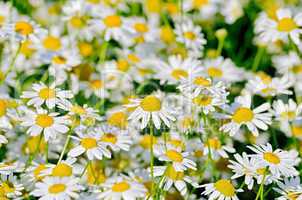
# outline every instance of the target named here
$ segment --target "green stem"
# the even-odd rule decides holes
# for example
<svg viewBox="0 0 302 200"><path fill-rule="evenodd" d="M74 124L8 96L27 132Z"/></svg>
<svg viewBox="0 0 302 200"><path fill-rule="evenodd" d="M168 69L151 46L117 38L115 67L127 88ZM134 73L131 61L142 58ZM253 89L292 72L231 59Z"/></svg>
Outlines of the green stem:
<svg viewBox="0 0 302 200"><path fill-rule="evenodd" d="M104 40L102 46L101 44L101 49L100 51L98 64L102 64L105 60L106 58L107 48L109 44L109 42Z"/></svg>
<svg viewBox="0 0 302 200"><path fill-rule="evenodd" d="M258 200L260 196L261 200L263 200L263 193L264 185L266 174L267 169L266 169L263 176L261 183L261 184L257 193L255 200Z"/></svg>
<svg viewBox="0 0 302 200"><path fill-rule="evenodd" d="M40 145L42 140L43 135L44 134L40 133L38 144L35 150L34 154L30 155L27 161L25 166L24 171L30 166L32 162L35 158L38 153L39 149L40 149Z"/></svg>
<svg viewBox="0 0 302 200"><path fill-rule="evenodd" d="M5 72L3 77L4 77L2 81L1 80L0 85L4 82L7 76L13 69L15 65L15 62L20 52L21 48L21 43L19 43L18 46L18 48L13 58L12 59L12 60L7 71Z"/></svg>
<svg viewBox="0 0 302 200"><path fill-rule="evenodd" d="M217 51L216 53L217 57L220 56L224 45L225 38L221 39L220 40L219 38L218 43L219 41Z"/></svg>
<svg viewBox="0 0 302 200"><path fill-rule="evenodd" d="M68 132L67 138L64 145L63 149L61 153L58 161L57 164L61 162L68 146L69 144L72 132L72 129L70 129L69 134Z"/></svg>
<svg viewBox="0 0 302 200"><path fill-rule="evenodd" d="M89 165L90 165L91 161L88 161L80 176L81 179L82 177L85 173Z"/></svg>
<svg viewBox="0 0 302 200"><path fill-rule="evenodd" d="M260 63L263 56L263 54L265 49L264 47L260 47L257 49L257 53L256 55L252 66L252 70L255 72L256 72L258 68Z"/></svg>
<svg viewBox="0 0 302 200"><path fill-rule="evenodd" d="M151 189L152 195L152 199L154 199L154 180L155 182L154 177L154 159L153 144L153 126L151 122L149 124L151 138L150 145L150 156L151 154L150 163L151 176L152 182Z"/></svg>

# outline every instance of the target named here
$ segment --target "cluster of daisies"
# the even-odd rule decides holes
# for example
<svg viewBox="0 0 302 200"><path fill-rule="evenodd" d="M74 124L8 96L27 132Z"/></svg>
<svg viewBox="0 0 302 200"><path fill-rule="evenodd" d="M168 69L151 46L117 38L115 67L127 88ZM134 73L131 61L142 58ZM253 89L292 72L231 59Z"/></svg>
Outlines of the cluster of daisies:
<svg viewBox="0 0 302 200"><path fill-rule="evenodd" d="M302 182L300 184L302 140L302 2L293 0L104 0L64 0L60 1L30 0L25 2L31 7L27 13L12 1L0 2L0 199L83 200L134 200L138 199L151 200L224 200L255 199L302 200ZM228 51L236 41L229 39L238 37L248 29L252 39L251 44L240 43L238 50ZM243 18L248 19L248 27L238 28ZM238 58L248 56L242 67L238 65Z"/></svg>

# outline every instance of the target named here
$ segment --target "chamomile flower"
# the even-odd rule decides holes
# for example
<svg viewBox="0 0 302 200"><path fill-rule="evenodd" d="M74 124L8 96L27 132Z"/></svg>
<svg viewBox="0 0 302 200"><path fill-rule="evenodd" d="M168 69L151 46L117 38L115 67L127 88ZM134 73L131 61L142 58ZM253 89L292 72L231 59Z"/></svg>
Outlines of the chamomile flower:
<svg viewBox="0 0 302 200"><path fill-rule="evenodd" d="M254 109L251 109L251 95L247 94L248 95L242 96L237 98L234 104L229 108L230 114L225 116L228 119L230 119L230 121L223 125L220 129L221 130L228 133L232 136L235 135L242 125L246 125L249 130L250 130L256 137L259 133L258 129L265 130L267 130L269 125L271 124L271 117L272 115L268 112L267 112L270 107L270 103L265 103L261 105Z"/></svg>
<svg viewBox="0 0 302 200"><path fill-rule="evenodd" d="M291 51L287 54L277 55L273 57L272 61L277 70L279 74L289 74L298 79L300 78L298 77L302 77L302 60L296 52L292 51Z"/></svg>
<svg viewBox="0 0 302 200"><path fill-rule="evenodd" d="M35 41L41 40L40 39L41 37L47 33L48 32L44 29L43 29L37 24L35 22L25 18L26 19L21 19L12 23L5 24L2 26L2 30L0 33L0 35L10 38L12 38L18 41L23 41L29 39Z"/></svg>
<svg viewBox="0 0 302 200"><path fill-rule="evenodd" d="M283 9L278 9L276 12L276 19L270 19L268 16L259 18L260 19L255 22L257 23L256 27L255 31L264 42L274 42L278 40L281 40L287 42L291 39L295 44L299 45L301 41L299 38L302 32L301 25L302 27L301 13L296 14L298 15L293 16L292 11L289 9L281 8Z"/></svg>
<svg viewBox="0 0 302 200"><path fill-rule="evenodd" d="M38 107L45 103L49 109L54 108L57 103L64 101L73 97L73 95L71 91L65 90L61 90L60 88L56 88L55 83L54 83L49 86L47 86L43 83L38 83L40 84L33 84L32 89L33 87L33 91L24 91L21 98L30 99L27 103L29 105L33 105L36 107Z"/></svg>
<svg viewBox="0 0 302 200"><path fill-rule="evenodd" d="M158 96L154 95L149 95L141 99L132 99L130 100L130 104L126 105L126 107L135 107L135 109L130 115L128 119L134 121L134 123L140 121L141 121L140 129L141 128L142 129L146 127L150 121L154 124L157 129L160 129L161 123L161 121L163 121L165 125L170 126L170 121L174 121L175 119L170 113L172 112L167 108L165 106L162 101Z"/></svg>
<svg viewBox="0 0 302 200"><path fill-rule="evenodd" d="M211 156L214 160L218 160L220 157L225 158L229 158L228 153L234 153L236 152L234 148L228 145L226 145L222 144L220 140L216 137L211 137L213 138L209 138L204 144L204 147L203 154L208 156L212 155Z"/></svg>
<svg viewBox="0 0 302 200"><path fill-rule="evenodd" d="M0 187L0 191L1 191L0 197L3 196L7 198L11 198L16 199L20 198L24 189L23 185L19 183L18 182L17 177L12 174L8 175L10 176L1 175Z"/></svg>
<svg viewBox="0 0 302 200"><path fill-rule="evenodd" d="M160 182L159 188L160 187L162 187L165 191L169 191L173 184L175 186L177 190L181 193L182 196L185 196L188 190L187 187L186 183L188 183L192 185L192 186L196 188L199 186L197 182L195 182L190 176L184 175L186 174L182 171L176 171L172 164L167 166L158 166L154 167L154 176L157 177L163 177L164 175L164 181Z"/></svg>
<svg viewBox="0 0 302 200"><path fill-rule="evenodd" d="M67 159L60 162L55 165L53 164L49 164L46 169L41 171L41 176L49 176L62 178L64 177L68 177L72 178L75 172L74 167L75 161L76 163L76 158L68 157Z"/></svg>
<svg viewBox="0 0 302 200"><path fill-rule="evenodd" d="M68 156L74 157L78 157L84 153L86 153L87 156L89 160L94 160L94 158L101 160L103 159L103 156L110 158L111 154L104 144L99 141L100 137L99 133L90 132L85 134L80 130L81 131L77 131L78 137L74 136L71 137L76 141L77 141L78 145L70 150L68 154Z"/></svg>
<svg viewBox="0 0 302 200"><path fill-rule="evenodd" d="M94 130L101 133L100 139L101 143L108 146L109 147L114 151L121 151L119 150L129 151L131 143L132 143L131 139L127 131L124 131L116 127L111 126L107 125L104 125Z"/></svg>
<svg viewBox="0 0 302 200"><path fill-rule="evenodd" d="M204 68L203 73L206 77L210 77L211 78L215 81L223 81L227 83L230 83L239 81L243 80L244 76L244 75L243 71L238 68L237 69L235 65L230 58L225 59L222 57L217 57L219 58L212 59L208 59L204 60L203 64Z"/></svg>
<svg viewBox="0 0 302 200"><path fill-rule="evenodd" d="M201 194L209 196L209 199L230 200L239 200L239 199L236 194L237 192L241 192L244 190L240 189L236 189L230 180L225 179L221 179L213 183L211 183L202 185L205 189L205 191Z"/></svg>
<svg viewBox="0 0 302 200"><path fill-rule="evenodd" d="M159 75L158 73L158 78L160 78L162 85L165 81L165 80L172 84L179 83L182 79L186 78L190 78L193 74L195 75L199 73L201 73L202 70L200 61L196 59L192 58L190 58L182 59L180 55L176 56L170 56L167 63L163 61L159 61L158 65Z"/></svg>
<svg viewBox="0 0 302 200"><path fill-rule="evenodd" d="M176 38L177 41L181 43L185 44L186 48L195 50L200 51L202 51L204 47L203 47L207 42L205 38L204 40L204 36L202 32L201 31L201 27L199 26L194 26L193 22L189 20L186 20L186 21L180 24L176 24L175 32L177 37Z"/></svg>
<svg viewBox="0 0 302 200"><path fill-rule="evenodd" d="M101 11L90 21L91 27L93 29L97 32L105 35L104 36L105 41L110 41L108 40L113 39L121 42L126 45L129 45L130 43L129 39L134 32L129 23L121 16L116 13L116 11L110 8L103 7Z"/></svg>
<svg viewBox="0 0 302 200"><path fill-rule="evenodd" d="M250 155L262 163L264 167L268 167L269 171L276 177L284 176L286 177L290 177L297 176L298 174L297 169L296 171L295 166L297 162L297 156L298 156L297 152L293 151L286 151L279 149L273 150L271 145L268 143L265 145L256 145L248 147L257 154Z"/></svg>
<svg viewBox="0 0 302 200"><path fill-rule="evenodd" d="M286 178L285 177L284 182L277 182L278 187L274 187L273 189L281 195L283 196L278 197L277 200L298 199L296 200L302 199L302 187L300 182L300 178L298 176L296 177Z"/></svg>
<svg viewBox="0 0 302 200"><path fill-rule="evenodd" d="M46 199L51 200L64 199L69 200L78 198L78 193L82 188L78 183L78 179L51 177L46 177L40 182L36 183L36 187L31 193L33 196L40 197L40 199Z"/></svg>
<svg viewBox="0 0 302 200"><path fill-rule="evenodd" d="M179 172L186 171L184 170L191 169L196 170L196 163L191 160L188 158L189 154L189 152L182 152L180 148L176 148L168 144L166 148L162 146L158 149L156 150L158 155L159 155L159 160L168 162L172 162L172 165L175 170Z"/></svg>
<svg viewBox="0 0 302 200"><path fill-rule="evenodd" d="M124 200L142 198L146 196L146 192L147 192L146 188L141 184L134 180L132 180L128 177L124 176L120 176L116 177L108 178L104 184L102 184L102 188L105 190L101 192L99 192L99 198L104 199L110 199L114 198L117 200Z"/></svg>
<svg viewBox="0 0 302 200"><path fill-rule="evenodd" d="M65 116L59 116L58 117L59 113L50 113L40 108L36 112L29 110L26 111L26 115L22 120L21 126L28 127L27 133L32 136L36 136L42 133L46 141L50 139L55 139L58 133L62 134L66 133L69 129L67 125L69 123L69 119L68 121Z"/></svg>

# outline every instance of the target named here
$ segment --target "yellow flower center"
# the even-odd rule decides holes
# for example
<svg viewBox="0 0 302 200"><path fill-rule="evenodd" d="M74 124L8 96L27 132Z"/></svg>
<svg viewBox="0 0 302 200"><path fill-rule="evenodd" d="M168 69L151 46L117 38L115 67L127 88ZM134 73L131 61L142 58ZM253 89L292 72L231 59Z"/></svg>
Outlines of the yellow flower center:
<svg viewBox="0 0 302 200"><path fill-rule="evenodd" d="M237 123L241 123L248 122L252 121L254 117L254 114L251 109L242 107L238 108L237 108L232 117L233 121Z"/></svg>
<svg viewBox="0 0 302 200"><path fill-rule="evenodd" d="M129 188L130 190L130 184L125 181L121 181L121 182L116 183L111 187L113 188L111 188L113 192L119 192L121 193L127 191Z"/></svg>
<svg viewBox="0 0 302 200"><path fill-rule="evenodd" d="M220 69L216 67L209 67L207 71L207 72L209 76L214 78L218 78L222 77L223 73L224 72Z"/></svg>
<svg viewBox="0 0 302 200"><path fill-rule="evenodd" d="M271 87L269 87L262 89L261 92L266 95L270 95L276 92L276 89Z"/></svg>
<svg viewBox="0 0 302 200"><path fill-rule="evenodd" d="M82 115L86 113L86 111L83 107L75 105L76 106L72 106L71 111L72 112L78 115Z"/></svg>
<svg viewBox="0 0 302 200"><path fill-rule="evenodd" d="M207 145L206 143L205 146L209 146L211 149L215 149L216 150L221 148L221 142L216 138L212 138L208 139Z"/></svg>
<svg viewBox="0 0 302 200"><path fill-rule="evenodd" d="M266 84L270 84L272 80L272 77L267 74L263 72L260 72L256 75L259 76L262 81Z"/></svg>
<svg viewBox="0 0 302 200"><path fill-rule="evenodd" d="M90 165L91 166L87 168L87 180L88 184L92 184L90 185L104 183L106 179L106 177L104 173L102 168L101 168L99 164L94 164L94 163Z"/></svg>
<svg viewBox="0 0 302 200"><path fill-rule="evenodd" d="M9 182L5 181L7 182L3 182L2 185L1 185L4 191L4 194L7 194L15 192L15 188L13 184Z"/></svg>
<svg viewBox="0 0 302 200"><path fill-rule="evenodd" d="M140 141L139 142L140 145L145 149L149 149L151 148L151 144L153 144L153 145L157 143L157 138L153 136L148 135L144 135Z"/></svg>
<svg viewBox="0 0 302 200"><path fill-rule="evenodd" d="M196 34L193 32L191 31L186 32L184 33L184 37L189 40L193 40L196 39Z"/></svg>
<svg viewBox="0 0 302 200"><path fill-rule="evenodd" d="M167 150L166 155L169 159L175 162L181 162L183 161L183 157L182 154L174 150Z"/></svg>
<svg viewBox="0 0 302 200"><path fill-rule="evenodd" d="M294 120L296 116L296 112L294 111L286 111L281 113L281 117L288 120Z"/></svg>
<svg viewBox="0 0 302 200"><path fill-rule="evenodd" d="M5 17L1 15L0 16L0 26L2 26L3 25L5 21Z"/></svg>
<svg viewBox="0 0 302 200"><path fill-rule="evenodd" d="M294 66L292 69L293 73L298 74L302 74L302 64L300 65Z"/></svg>
<svg viewBox="0 0 302 200"><path fill-rule="evenodd" d="M139 57L134 54L128 54L127 58L128 58L131 62L136 63L140 62L141 60Z"/></svg>
<svg viewBox="0 0 302 200"><path fill-rule="evenodd" d="M143 110L148 112L152 112L159 111L161 108L161 102L156 96L150 95L148 96L147 96L141 101L140 105Z"/></svg>
<svg viewBox="0 0 302 200"><path fill-rule="evenodd" d="M37 125L38 125L43 128L45 128L49 127L53 125L54 121L53 117L49 116L46 114L38 114L35 120Z"/></svg>
<svg viewBox="0 0 302 200"><path fill-rule="evenodd" d="M43 179L45 177L40 175L42 171L46 169L46 166L43 164L41 164L35 168L33 172L34 176L36 181L39 181Z"/></svg>
<svg viewBox="0 0 302 200"><path fill-rule="evenodd" d="M78 16L74 16L69 20L71 21L69 21L71 25L75 28L79 29L83 28L86 24L84 17Z"/></svg>
<svg viewBox="0 0 302 200"><path fill-rule="evenodd" d="M109 16L105 17L103 21L105 25L109 28L116 28L121 26L122 22L120 16L114 15Z"/></svg>
<svg viewBox="0 0 302 200"><path fill-rule="evenodd" d="M65 191L67 187L66 186L65 184L54 184L52 185L48 188L48 192L52 194L57 194Z"/></svg>
<svg viewBox="0 0 302 200"><path fill-rule="evenodd" d="M93 138L83 138L81 141L81 146L83 146L86 150L91 149L97 147L97 140Z"/></svg>
<svg viewBox="0 0 302 200"><path fill-rule="evenodd" d="M194 98L193 99L193 103L199 106L206 106L210 105L212 101L212 97L210 96L204 95L200 95Z"/></svg>
<svg viewBox="0 0 302 200"><path fill-rule="evenodd" d="M287 194L287 198L290 200L297 200L298 198L301 194L301 192L288 192Z"/></svg>
<svg viewBox="0 0 302 200"><path fill-rule="evenodd" d="M161 4L161 0L146 0L145 3L147 12L154 13L159 13L161 10L162 5Z"/></svg>
<svg viewBox="0 0 302 200"><path fill-rule="evenodd" d="M291 131L292 129L292 134L297 137L298 137L302 136L302 126L300 125L293 125Z"/></svg>
<svg viewBox="0 0 302 200"><path fill-rule="evenodd" d="M184 70L180 69L175 69L171 72L171 76L175 78L177 80L181 79L182 78L187 78L188 76L188 72Z"/></svg>
<svg viewBox="0 0 302 200"><path fill-rule="evenodd" d="M123 72L127 72L129 70L130 66L128 62L126 61L128 60L122 59L121 59L117 61L117 69Z"/></svg>
<svg viewBox="0 0 302 200"><path fill-rule="evenodd" d="M94 90L95 90L99 89L103 87L103 82L100 80L93 80L91 81L90 82L90 87Z"/></svg>
<svg viewBox="0 0 302 200"><path fill-rule="evenodd" d="M293 19L289 18L284 18L282 19L278 22L277 29L282 32L290 32L298 27L296 23Z"/></svg>
<svg viewBox="0 0 302 200"><path fill-rule="evenodd" d="M172 165L170 165L166 168L165 175L165 176L175 181L180 180L182 180L184 176L184 174L185 173L176 171Z"/></svg>
<svg viewBox="0 0 302 200"><path fill-rule="evenodd" d="M45 142L45 141L42 137L40 140L40 135L37 135L39 136L29 137L29 138L24 145L25 145L25 152L31 154L32 154L37 151L37 147L38 148L39 152L44 152L46 143ZM38 146L39 144L39 148Z"/></svg>
<svg viewBox="0 0 302 200"><path fill-rule="evenodd" d="M257 174L262 175L264 175L266 171L266 168L259 168L257 169L256 170Z"/></svg>
<svg viewBox="0 0 302 200"><path fill-rule="evenodd" d="M234 187L230 181L225 179L222 179L220 180L215 183L214 184L215 189L225 196L227 197L231 197L235 195L235 189Z"/></svg>
<svg viewBox="0 0 302 200"><path fill-rule="evenodd" d="M1 99L0 100L0 117L4 116L6 114L7 108L7 102L5 100Z"/></svg>
<svg viewBox="0 0 302 200"><path fill-rule="evenodd" d="M267 152L263 154L263 158L270 163L274 164L276 165L280 163L280 159L276 154L269 152Z"/></svg>
<svg viewBox="0 0 302 200"><path fill-rule="evenodd" d="M117 138L114 134L108 133L106 134L105 134L101 137L101 141L104 142L115 144L116 144L117 140Z"/></svg>
<svg viewBox="0 0 302 200"><path fill-rule="evenodd" d="M43 41L43 46L47 49L52 51L56 51L60 49L61 47L61 42L59 38L53 36L50 36L46 37Z"/></svg>
<svg viewBox="0 0 302 200"><path fill-rule="evenodd" d="M209 0L193 0L193 7L196 9L203 8L201 7L206 6L209 2Z"/></svg>
<svg viewBox="0 0 302 200"><path fill-rule="evenodd" d="M80 42L78 46L80 54L85 57L90 56L93 52L93 48L91 44L84 42Z"/></svg>
<svg viewBox="0 0 302 200"><path fill-rule="evenodd" d="M194 119L193 121L192 117L185 117L181 122L182 127L186 129L186 128L190 128L194 126L195 124Z"/></svg>
<svg viewBox="0 0 302 200"><path fill-rule="evenodd" d="M30 57L35 51L35 49L31 47L32 43L30 40L27 40L21 43L20 52L21 53L27 57Z"/></svg>
<svg viewBox="0 0 302 200"><path fill-rule="evenodd" d="M204 155L202 150L197 150L194 152L194 156L198 158L202 157Z"/></svg>
<svg viewBox="0 0 302 200"><path fill-rule="evenodd" d="M31 24L27 22L23 21L18 21L20 22L16 22L15 27L15 31L20 34L23 35L27 36L28 35L32 33L33 33L33 28Z"/></svg>
<svg viewBox="0 0 302 200"><path fill-rule="evenodd" d="M60 163L56 165L52 170L52 176L61 177L70 177L72 174L72 167L71 167L68 165L64 163Z"/></svg>
<svg viewBox="0 0 302 200"><path fill-rule="evenodd" d="M141 33L145 33L149 31L149 29L147 25L143 23L137 23L134 25L134 29L138 32Z"/></svg>
<svg viewBox="0 0 302 200"><path fill-rule="evenodd" d="M123 129L127 127L128 122L127 121L127 115L123 112L115 112L117 113L113 113L107 120L108 124L113 125L111 126L116 126Z"/></svg>
<svg viewBox="0 0 302 200"><path fill-rule="evenodd" d="M272 19L277 21L278 19L277 15L277 11L280 7L279 5L275 4L274 5L272 1L271 4L265 8L267 15Z"/></svg>
<svg viewBox="0 0 302 200"><path fill-rule="evenodd" d="M54 56L52 59L53 63L61 65L59 64L65 64L66 62L66 58L65 58L61 56Z"/></svg>
<svg viewBox="0 0 302 200"><path fill-rule="evenodd" d="M44 100L55 98L55 90L47 87L45 88L44 88L39 91L39 97Z"/></svg>
<svg viewBox="0 0 302 200"><path fill-rule="evenodd" d="M194 84L200 86L207 87L211 85L211 81L206 79L202 77L196 77L193 82Z"/></svg>
<svg viewBox="0 0 302 200"><path fill-rule="evenodd" d="M160 39L166 43L172 43L175 39L174 33L170 26L163 26L162 28L161 26L160 33Z"/></svg>
<svg viewBox="0 0 302 200"><path fill-rule="evenodd" d="M185 147L185 145L182 140L176 139L171 139L167 142L178 148L180 148L184 149Z"/></svg>

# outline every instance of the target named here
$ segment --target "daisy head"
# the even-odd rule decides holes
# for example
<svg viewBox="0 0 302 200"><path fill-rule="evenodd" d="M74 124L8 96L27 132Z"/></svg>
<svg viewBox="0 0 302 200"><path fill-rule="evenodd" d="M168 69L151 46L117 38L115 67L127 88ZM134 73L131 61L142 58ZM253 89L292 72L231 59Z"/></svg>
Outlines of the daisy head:
<svg viewBox="0 0 302 200"><path fill-rule="evenodd" d="M132 99L130 103L131 104L126 105L126 107L134 107L136 108L130 115L128 119L132 120L132 121L136 122L140 121L141 123L141 129L145 128L148 124L150 122L155 125L156 129L160 129L161 123L162 120L166 126L170 127L170 121L174 121L176 119L169 113L171 113L170 109L166 107L167 106L163 103L161 98L157 95L152 95L152 94L140 99Z"/></svg>
<svg viewBox="0 0 302 200"><path fill-rule="evenodd" d="M78 184L78 180L74 178L67 178L49 177L45 177L42 182L40 182L36 183L35 189L31 192L32 195L38 197L52 200L61 199L67 199L78 198L78 194L77 193L83 188Z"/></svg>
<svg viewBox="0 0 302 200"><path fill-rule="evenodd" d="M145 197L147 191L145 187L142 184L135 181L128 177L122 176L120 176L116 177L108 178L104 184L102 184L103 192L100 192L99 198L104 199L112 199L113 197L117 199L127 199L130 197L134 199L139 198Z"/></svg>

